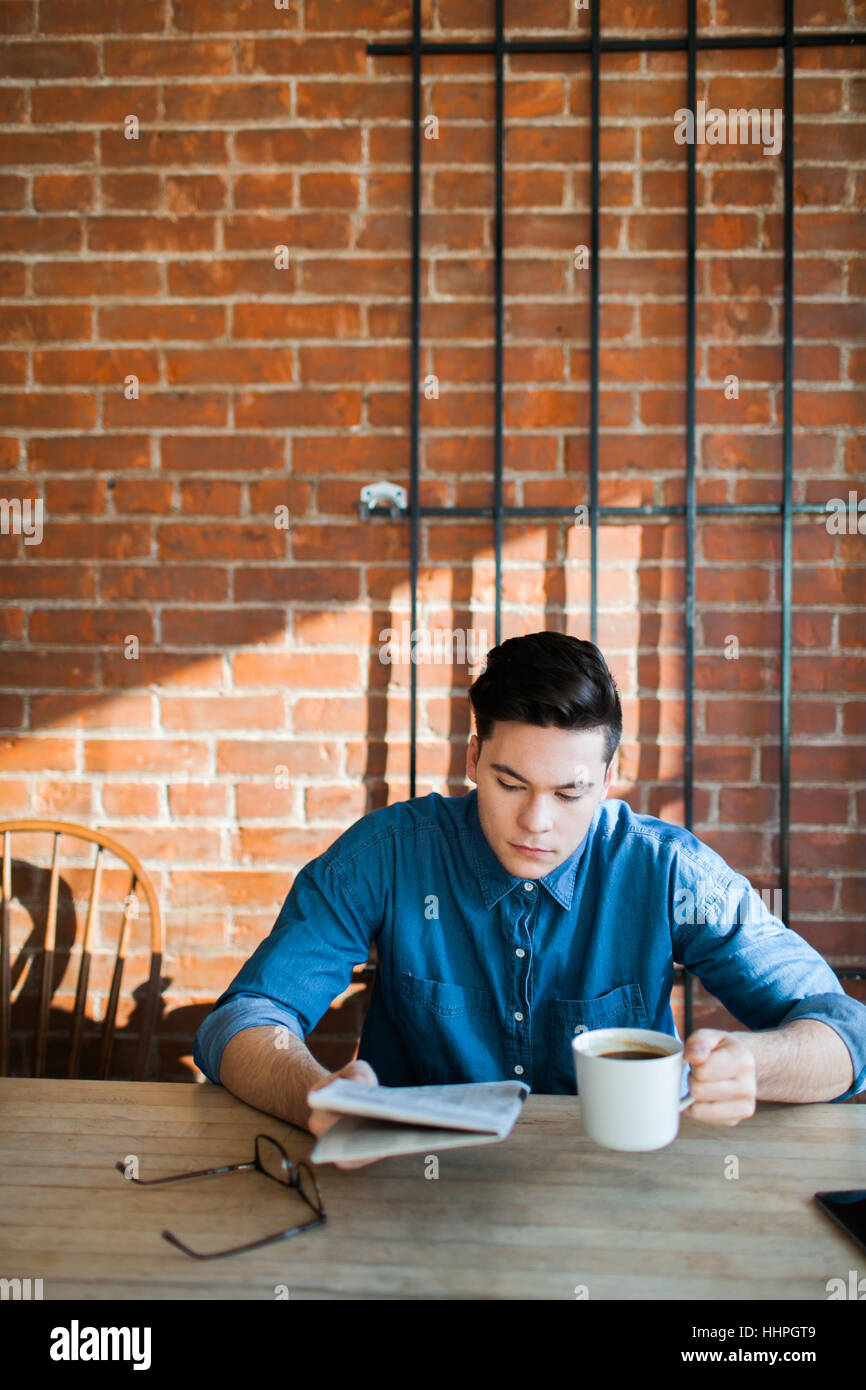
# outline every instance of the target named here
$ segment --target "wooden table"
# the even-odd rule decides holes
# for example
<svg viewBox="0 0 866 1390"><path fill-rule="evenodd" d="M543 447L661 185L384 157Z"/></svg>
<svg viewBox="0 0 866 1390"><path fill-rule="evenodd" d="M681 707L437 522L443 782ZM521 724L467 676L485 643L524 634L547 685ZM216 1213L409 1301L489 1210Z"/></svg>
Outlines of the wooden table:
<svg viewBox="0 0 866 1390"><path fill-rule="evenodd" d="M0 1277L43 1279L43 1299L532 1299L573 1300L582 1285L591 1300L682 1299L827 1300L826 1282L862 1265L862 1254L812 1203L815 1190L866 1186L866 1106L761 1103L755 1115L734 1129L709 1127L684 1115L679 1136L668 1149L636 1156L599 1149L582 1134L578 1097L530 1095L510 1137L501 1144L441 1152L438 1179L425 1177L431 1166L422 1154L391 1159L351 1172L324 1165L316 1168L329 1220L325 1225L261 1250L208 1262L192 1260L160 1238L164 1226L199 1249L215 1249L275 1232L308 1214L303 1203L254 1171L147 1189L126 1182L113 1164L135 1153L143 1178L249 1159L258 1130L283 1139L291 1157L307 1156L313 1137L251 1108L214 1085L0 1078ZM737 1159L740 1177L726 1177Z"/></svg>

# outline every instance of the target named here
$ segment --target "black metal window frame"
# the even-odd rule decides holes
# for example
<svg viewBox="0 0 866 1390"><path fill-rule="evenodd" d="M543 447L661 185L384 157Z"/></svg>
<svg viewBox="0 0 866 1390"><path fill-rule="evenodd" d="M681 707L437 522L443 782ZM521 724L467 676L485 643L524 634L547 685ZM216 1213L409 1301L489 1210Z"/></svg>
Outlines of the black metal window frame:
<svg viewBox="0 0 866 1390"><path fill-rule="evenodd" d="M589 442L590 597L591 641L597 641L598 525L600 517L684 515L686 523L685 601L685 736L684 765L685 827L692 829L694 794L694 692L695 528L697 515L782 515L782 566L780 729L780 871L783 920L788 921L790 882L790 783L793 515L826 512L823 505L793 503L793 371L794 49L866 44L865 31L794 32L794 0L784 0L784 28L781 33L710 37L698 35L697 0L687 0L687 34L668 38L601 38L601 0L591 0L590 38L505 39L504 0L494 0L495 36L492 41L425 40L422 33L421 0L413 0L412 42L369 42L366 53L377 56L412 56L412 174L410 487L407 512L410 529L410 627L416 632L420 528L422 518L435 516L492 518L495 553L495 642L501 642L503 520L574 517L573 507L507 507L503 505L503 433L504 61L506 54L590 54L591 60L590 405ZM696 145L687 142L686 504L598 507L600 189L600 62L602 53L687 52L687 108L695 111L698 51L783 48L784 54L784 130L783 498L779 504L697 504L695 467L696 257ZM419 418L421 202L421 60L424 55L491 54L495 61L495 193L494 260L495 357L493 506L485 508L419 506ZM417 744L417 670L410 660L410 797L415 795ZM692 976L685 971L685 1031L692 1029ZM837 969L839 976L862 978L862 969Z"/></svg>

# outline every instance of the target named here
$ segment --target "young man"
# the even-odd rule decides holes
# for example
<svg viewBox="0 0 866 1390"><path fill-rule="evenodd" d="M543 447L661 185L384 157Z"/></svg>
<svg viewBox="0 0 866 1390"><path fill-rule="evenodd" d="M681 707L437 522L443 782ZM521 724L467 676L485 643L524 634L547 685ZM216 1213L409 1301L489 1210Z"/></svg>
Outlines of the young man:
<svg viewBox="0 0 866 1390"><path fill-rule="evenodd" d="M252 1105L320 1134L337 1116L309 1110L306 1094L333 1078L310 1054L303 1041L377 941L378 968L356 1061L332 1074L391 1086L520 1078L538 1093L575 1093L571 1040L577 1031L608 1026L643 1027L677 1035L670 1004L673 963L683 962L749 1031L698 1029L686 1041L684 1082L697 1098L690 1115L709 1124L735 1125L754 1112L756 1099L799 1102L841 1100L866 1088L866 1006L847 996L823 957L770 913L749 882L691 833L607 798L623 722L617 687L597 646L570 636L542 632L508 640L489 652L486 669L469 690L478 729L468 747L467 776L478 788L459 798L418 797L366 815L299 872L271 932L244 965L196 1034L195 1061L208 1077Z"/></svg>

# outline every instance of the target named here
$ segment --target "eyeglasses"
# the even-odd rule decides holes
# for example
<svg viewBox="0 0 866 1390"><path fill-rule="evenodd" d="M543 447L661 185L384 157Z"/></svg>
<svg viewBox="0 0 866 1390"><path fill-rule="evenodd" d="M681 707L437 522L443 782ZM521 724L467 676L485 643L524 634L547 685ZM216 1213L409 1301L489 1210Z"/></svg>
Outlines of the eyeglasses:
<svg viewBox="0 0 866 1390"><path fill-rule="evenodd" d="M273 1235L233 1248L205 1253L193 1250L169 1231L163 1229L162 1236L184 1253L196 1259L211 1259L258 1248L278 1241L325 1222L327 1218L317 1183L309 1165L303 1161L293 1162L279 1142L267 1135L257 1134L255 1138L255 1158L251 1161L153 1179L143 1179L127 1175L127 1166L119 1160L114 1166L129 1180L141 1185L155 1185L188 1179L248 1170L255 1170L291 1189L295 1189L315 1214L312 1220L278 1232Z"/></svg>

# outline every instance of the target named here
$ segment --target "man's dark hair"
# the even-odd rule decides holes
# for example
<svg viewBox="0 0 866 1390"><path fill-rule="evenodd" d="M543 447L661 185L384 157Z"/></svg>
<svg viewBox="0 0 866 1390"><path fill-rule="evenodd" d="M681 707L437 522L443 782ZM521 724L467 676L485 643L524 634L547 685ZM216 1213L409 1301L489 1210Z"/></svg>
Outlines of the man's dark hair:
<svg viewBox="0 0 866 1390"><path fill-rule="evenodd" d="M592 642L549 630L508 639L488 652L486 670L471 685L469 693L474 713L479 744L492 736L495 721L517 721L541 727L555 727L575 731L601 730L605 733L604 758L605 768L610 764L622 736L622 711L616 684L599 649Z"/></svg>

